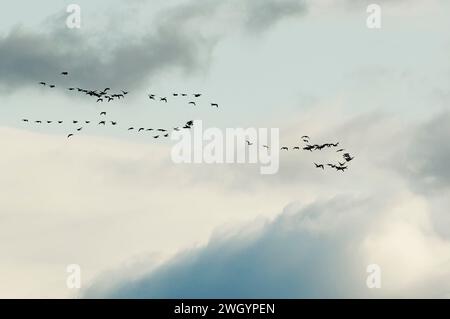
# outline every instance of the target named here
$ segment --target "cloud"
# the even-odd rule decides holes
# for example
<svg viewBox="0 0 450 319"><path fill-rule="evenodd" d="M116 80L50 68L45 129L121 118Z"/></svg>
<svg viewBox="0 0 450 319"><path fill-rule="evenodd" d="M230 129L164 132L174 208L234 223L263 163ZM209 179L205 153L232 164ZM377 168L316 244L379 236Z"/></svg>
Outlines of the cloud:
<svg viewBox="0 0 450 319"><path fill-rule="evenodd" d="M234 19L238 27L231 30L247 29L260 32L266 30L283 18L304 12L304 7L301 1L279 1L275 0L253 1L248 0L244 2L239 1L224 5L221 1L203 2L193 1L183 5L160 9L149 26L147 17L131 17L131 13L123 13L130 16L120 18L125 24L120 28L114 27L118 21L107 22L105 27L96 30L74 31L65 27L65 14L53 15L46 19L41 32L30 31L22 27L16 26L0 39L0 86L5 92L24 86L33 86L38 81L54 82L61 70L69 70L71 75L71 85L92 88L102 88L108 86L127 89L142 86L146 81L171 70L178 70L187 75L207 68L211 52L218 40L230 32L228 19ZM135 20L146 32L125 32L128 20ZM146 2L136 4L145 10Z"/></svg>
<svg viewBox="0 0 450 319"><path fill-rule="evenodd" d="M344 196L320 201L310 205L291 204L275 220L255 229L251 228L215 236L205 247L185 252L140 278L124 278L114 284L114 277L96 283L84 292L83 298L327 298L431 296L442 297L450 291L449 279L450 243L442 240L429 228L426 211L420 205L414 206L409 203L420 204L420 200L414 197L392 198L387 205L382 205L374 199L367 199ZM382 270L382 290L369 290L366 285L366 267L373 263L379 264ZM436 273L441 280L437 282Z"/></svg>

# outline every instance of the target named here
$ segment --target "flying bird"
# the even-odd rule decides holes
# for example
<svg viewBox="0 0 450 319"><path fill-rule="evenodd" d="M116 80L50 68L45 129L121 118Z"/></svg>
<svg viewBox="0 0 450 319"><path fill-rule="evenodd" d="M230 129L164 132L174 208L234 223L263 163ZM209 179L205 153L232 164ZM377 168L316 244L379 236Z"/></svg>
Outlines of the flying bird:
<svg viewBox="0 0 450 319"><path fill-rule="evenodd" d="M111 123L113 126L117 125L117 122L113 121L111 121Z"/></svg>
<svg viewBox="0 0 450 319"><path fill-rule="evenodd" d="M322 164L318 164L314 163L317 169L318 168L322 168L322 171L324 169L324 165Z"/></svg>
<svg viewBox="0 0 450 319"><path fill-rule="evenodd" d="M216 103L211 103L211 106L214 107L218 108L220 106Z"/></svg>
<svg viewBox="0 0 450 319"><path fill-rule="evenodd" d="M29 120L27 119L22 119L23 122L29 122Z"/></svg>
<svg viewBox="0 0 450 319"><path fill-rule="evenodd" d="M130 92L122 91L124 90L120 91L124 94L122 95L126 95Z"/></svg>
<svg viewBox="0 0 450 319"><path fill-rule="evenodd" d="M197 98L202 96L202 94L194 94L194 98L195 96Z"/></svg>
<svg viewBox="0 0 450 319"><path fill-rule="evenodd" d="M196 106L196 103L192 101L187 104L190 104Z"/></svg>
<svg viewBox="0 0 450 319"><path fill-rule="evenodd" d="M166 97L162 97L161 96L160 101L163 102L167 103L168 102Z"/></svg>
<svg viewBox="0 0 450 319"><path fill-rule="evenodd" d="M254 144L250 142L251 141L246 140L247 145L250 146Z"/></svg>
<svg viewBox="0 0 450 319"><path fill-rule="evenodd" d="M47 84L44 82L39 82L39 84L45 86Z"/></svg>
<svg viewBox="0 0 450 319"><path fill-rule="evenodd" d="M290 149L287 147L281 147L281 150L285 150L287 151Z"/></svg>
<svg viewBox="0 0 450 319"><path fill-rule="evenodd" d="M155 136L152 137L156 139L159 138L159 135Z"/></svg>
<svg viewBox="0 0 450 319"><path fill-rule="evenodd" d="M68 72L64 71L65 72L61 72L61 75L68 75Z"/></svg>
<svg viewBox="0 0 450 319"><path fill-rule="evenodd" d="M104 116L102 115L106 116L107 113L106 112L102 112L101 111L100 116Z"/></svg>
<svg viewBox="0 0 450 319"><path fill-rule="evenodd" d="M139 128L138 132L144 131L146 129L144 128Z"/></svg>
<svg viewBox="0 0 450 319"><path fill-rule="evenodd" d="M149 96L149 99L155 100L155 95L151 94L147 95Z"/></svg>
<svg viewBox="0 0 450 319"><path fill-rule="evenodd" d="M55 88L55 85L51 85L48 87L52 88Z"/></svg>
<svg viewBox="0 0 450 319"><path fill-rule="evenodd" d="M77 129L77 131L81 131L83 127L81 127Z"/></svg>
<svg viewBox="0 0 450 319"><path fill-rule="evenodd" d="M100 125L106 125L106 121L101 121L97 124Z"/></svg>
<svg viewBox="0 0 450 319"><path fill-rule="evenodd" d="M335 152L341 152L345 150L346 149L340 149Z"/></svg>
<svg viewBox="0 0 450 319"><path fill-rule="evenodd" d="M130 127L129 129L128 127L128 131L134 130L134 127Z"/></svg>

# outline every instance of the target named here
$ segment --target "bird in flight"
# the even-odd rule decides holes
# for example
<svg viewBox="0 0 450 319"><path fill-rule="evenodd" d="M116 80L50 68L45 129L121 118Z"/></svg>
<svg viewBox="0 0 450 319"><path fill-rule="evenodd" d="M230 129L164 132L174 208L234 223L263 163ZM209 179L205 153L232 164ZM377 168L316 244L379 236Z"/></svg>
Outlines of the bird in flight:
<svg viewBox="0 0 450 319"><path fill-rule="evenodd" d="M39 84L45 86L47 84L44 82L39 82Z"/></svg>
<svg viewBox="0 0 450 319"><path fill-rule="evenodd" d="M75 120L74 119L73 124L77 124L79 122Z"/></svg>
<svg viewBox="0 0 450 319"><path fill-rule="evenodd" d="M149 99L155 100L155 95L151 94L147 95L149 96Z"/></svg>
<svg viewBox="0 0 450 319"><path fill-rule="evenodd" d="M62 121L58 121L59 124L62 124L64 122Z"/></svg>
<svg viewBox="0 0 450 319"><path fill-rule="evenodd" d="M346 149L340 149L335 152L341 152L345 150Z"/></svg>
<svg viewBox="0 0 450 319"><path fill-rule="evenodd" d="M287 147L281 147L281 150L285 150L287 151L290 149Z"/></svg>
<svg viewBox="0 0 450 319"><path fill-rule="evenodd" d="M178 97L180 95L176 93L173 94L174 97Z"/></svg>
<svg viewBox="0 0 450 319"><path fill-rule="evenodd" d="M138 132L144 131L146 129L144 128L139 128Z"/></svg>
<svg viewBox="0 0 450 319"><path fill-rule="evenodd" d="M34 122L40 124L43 122L39 120L38 120Z"/></svg>
<svg viewBox="0 0 450 319"><path fill-rule="evenodd" d="M202 96L202 94L194 94L194 98L195 96L197 98Z"/></svg>
<svg viewBox="0 0 450 319"><path fill-rule="evenodd" d="M250 142L251 141L246 140L247 145L250 146L254 144Z"/></svg>
<svg viewBox="0 0 450 319"><path fill-rule="evenodd" d="M101 111L100 116L104 116L102 115L106 116L106 112L102 112Z"/></svg>
<svg viewBox="0 0 450 319"><path fill-rule="evenodd" d="M23 122L29 122L29 120L27 119L22 119Z"/></svg>
<svg viewBox="0 0 450 319"><path fill-rule="evenodd" d="M152 137L156 139L159 138L159 135L155 136Z"/></svg>
<svg viewBox="0 0 450 319"><path fill-rule="evenodd" d="M218 108L220 106L216 103L211 103L211 106L214 107Z"/></svg>
<svg viewBox="0 0 450 319"><path fill-rule="evenodd" d="M52 88L55 88L55 85L51 85L48 87Z"/></svg>
<svg viewBox="0 0 450 319"><path fill-rule="evenodd" d="M324 165L322 164L318 164L314 163L317 169L318 168L322 168L322 171L324 169Z"/></svg>
<svg viewBox="0 0 450 319"><path fill-rule="evenodd" d="M263 148L269 149L269 146L267 145L263 145Z"/></svg>
<svg viewBox="0 0 450 319"><path fill-rule="evenodd" d="M185 97L188 95L184 93L183 92L182 96Z"/></svg>
<svg viewBox="0 0 450 319"><path fill-rule="evenodd" d="M126 95L130 92L122 91L124 90L120 91L124 94L122 95Z"/></svg>
<svg viewBox="0 0 450 319"><path fill-rule="evenodd" d="M69 138L71 137L74 136L74 134L70 134L66 137Z"/></svg>
<svg viewBox="0 0 450 319"><path fill-rule="evenodd" d="M113 126L117 125L117 122L113 121L111 121L111 123Z"/></svg>
<svg viewBox="0 0 450 319"><path fill-rule="evenodd" d="M64 71L65 72L61 72L61 75L68 75L68 72Z"/></svg>
<svg viewBox="0 0 450 319"><path fill-rule="evenodd" d="M170 136L169 135L168 133L163 136L166 137L166 138Z"/></svg>
<svg viewBox="0 0 450 319"><path fill-rule="evenodd" d="M77 129L77 131L81 131L83 127L81 127Z"/></svg>
<svg viewBox="0 0 450 319"><path fill-rule="evenodd" d="M103 102L103 99L102 98L98 98L97 100L97 104L99 102Z"/></svg>
<svg viewBox="0 0 450 319"><path fill-rule="evenodd" d="M75 90L75 88L68 88L69 91L71 91Z"/></svg>
<svg viewBox="0 0 450 319"><path fill-rule="evenodd" d="M294 147L293 150L300 150L300 147L296 146L298 147Z"/></svg>
<svg viewBox="0 0 450 319"><path fill-rule="evenodd" d="M47 121L48 124L51 124L53 122L51 121Z"/></svg>
<svg viewBox="0 0 450 319"><path fill-rule="evenodd" d="M342 171L343 172L347 169L349 168L345 166L341 166L339 167L337 166L335 167L337 171Z"/></svg>
<svg viewBox="0 0 450 319"><path fill-rule="evenodd" d="M159 129L157 131L161 132L165 132L168 130L164 129Z"/></svg>
<svg viewBox="0 0 450 319"><path fill-rule="evenodd" d="M160 101L163 102L167 103L168 102L166 97L162 97L161 96Z"/></svg>
<svg viewBox="0 0 450 319"><path fill-rule="evenodd" d="M130 127L129 129L128 127L128 131L134 130L134 127Z"/></svg>
<svg viewBox="0 0 450 319"><path fill-rule="evenodd" d="M190 102L188 103L195 106L196 106L196 103L192 101Z"/></svg>
<svg viewBox="0 0 450 319"><path fill-rule="evenodd" d="M106 125L106 121L100 121L98 125Z"/></svg>

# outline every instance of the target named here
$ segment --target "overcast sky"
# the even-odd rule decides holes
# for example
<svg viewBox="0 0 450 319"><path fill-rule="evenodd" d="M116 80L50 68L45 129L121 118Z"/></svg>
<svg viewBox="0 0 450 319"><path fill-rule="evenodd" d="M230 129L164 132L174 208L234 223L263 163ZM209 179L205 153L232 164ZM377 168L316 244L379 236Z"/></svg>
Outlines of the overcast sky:
<svg viewBox="0 0 450 319"><path fill-rule="evenodd" d="M450 297L450 145L450 59L450 4L443 0L390 0L377 1L327 0L187 0L77 1L81 8L81 29L68 29L65 25L67 1L47 0L36 2L18 0L4 5L0 17L0 171L0 297L274 297ZM68 141L66 137L73 125L26 125L21 119L97 121L104 105L64 89L71 86L131 91L125 100L108 105L108 118L118 120L121 126L172 127L191 119L203 119L205 127L280 127L280 144L293 146L305 133L319 141L339 140L356 157L346 174L316 170L311 162L321 160L320 155L303 152L281 154L279 173L269 176L260 175L258 167L246 165L176 165L170 160L171 143L149 140L148 136L94 127ZM208 107L189 108L182 102L171 100L169 104L151 103L146 96L149 92L168 97L174 92L201 92L203 106L213 101L220 104L220 110ZM382 268L382 289L369 290L366 285L366 265L376 263ZM66 265L79 264L82 270L82 290L71 290L66 287ZM367 5L375 1L382 6L382 29L367 29ZM38 86L39 80L57 84L55 91ZM69 71L70 77L60 77L60 71Z"/></svg>

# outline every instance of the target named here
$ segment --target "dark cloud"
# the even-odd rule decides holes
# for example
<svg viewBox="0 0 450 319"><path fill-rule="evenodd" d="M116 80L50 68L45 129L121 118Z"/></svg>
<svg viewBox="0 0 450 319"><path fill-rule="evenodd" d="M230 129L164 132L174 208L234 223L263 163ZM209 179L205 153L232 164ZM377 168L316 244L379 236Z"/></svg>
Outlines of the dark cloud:
<svg viewBox="0 0 450 319"><path fill-rule="evenodd" d="M216 27L229 29L226 25L229 21L216 18L223 12L236 11L245 18L237 24L255 30L265 30L286 16L290 16L304 9L300 1L278 1L274 0L254 1L247 1L226 7L221 1L205 2L192 2L167 9L152 24L151 31L140 36L132 33L115 34L110 36L108 30L103 30L105 40L96 35L78 32L65 28L65 15L54 15L44 21L47 32L33 32L17 27L0 39L0 88L11 90L22 86L35 85L35 81L47 81L54 82L61 70L69 70L71 74L71 85L86 87L101 88L107 86L127 89L143 85L146 80L170 69L181 70L184 74L194 72L207 67L211 51L223 33L215 34L211 31ZM126 21L134 17L126 17L121 21ZM121 29L115 28L114 33Z"/></svg>
<svg viewBox="0 0 450 319"><path fill-rule="evenodd" d="M357 247L363 238L368 226L374 221L378 208L369 201L345 197L340 197L299 209L296 203L287 208L281 216L254 234L247 231L223 238L217 236L204 248L185 253L140 279L131 281L125 280L110 288L99 282L95 284L86 291L83 297L132 298L291 298L356 296L367 295L368 291L365 285L366 277L364 259ZM111 276L104 281L110 282Z"/></svg>

